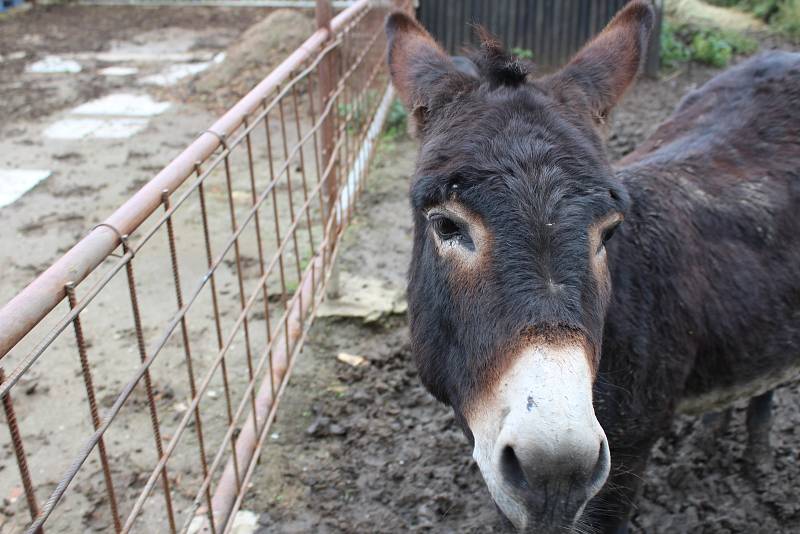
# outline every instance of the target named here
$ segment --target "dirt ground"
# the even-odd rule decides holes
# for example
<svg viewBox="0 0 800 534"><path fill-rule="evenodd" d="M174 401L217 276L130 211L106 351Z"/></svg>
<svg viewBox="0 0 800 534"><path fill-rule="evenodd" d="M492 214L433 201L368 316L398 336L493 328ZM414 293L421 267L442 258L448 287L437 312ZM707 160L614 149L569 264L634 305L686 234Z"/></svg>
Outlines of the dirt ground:
<svg viewBox="0 0 800 534"><path fill-rule="evenodd" d="M109 65L97 59L83 59L84 71L75 75L33 75L24 72L26 65L47 55L97 53L118 47L173 44L188 52L212 56L227 49L244 30L268 13L262 9L83 7L52 6L0 18L0 113L0 167L48 167L54 174L11 206L0 209L0 302L5 302L89 229L117 207L212 122L216 115L202 102L192 101L183 89L141 88L134 80L103 77L97 71ZM465 441L448 411L422 390L410 359L404 315L397 313L368 322L332 318L318 319L296 367L243 508L259 515L259 532L487 532L496 522L496 513ZM745 440L742 407L738 405L731 428L715 439L697 419L683 417L655 450L634 521L634 531L652 533L797 532L800 528L800 505L795 494L800 484L799 452L800 386L796 382L777 391L773 434L774 462L755 480L746 474L742 457ZM394 292L402 292L412 236L406 195L416 147L411 139L401 139L382 143L358 215L346 235L339 261L343 280L366 279ZM87 428L85 413L69 413L70 402L83 409L82 387L73 363L56 360L47 369L37 368L18 405L40 499L47 496ZM145 132L129 140L67 142L42 140L41 130L71 107L104 94L133 88L173 102L173 107L152 120ZM608 147L615 158L629 152L667 116L682 95L715 73L697 66L656 81L642 80L617 112ZM98 358L98 387L104 408L136 362L131 328L98 319L108 332L89 332L92 358ZM135 496L145 481L124 474L152 465L152 451L146 447L126 448L126 442L147 433L146 405L139 394L124 427L109 439L122 500ZM110 526L95 458L88 476L76 482L76 497L65 502L60 532L108 531ZM26 517L6 434L0 431L0 532L18 532ZM183 370L172 364L157 371L158 408L177 419L185 393L169 376ZM138 272L143 287L165 278L165 265L143 265ZM173 462L174 481L196 469L196 458L187 454ZM212 190L213 223L225 222L224 195ZM369 364L354 368L335 359L340 351L363 356ZM159 502L153 502L144 528L161 532ZM209 331L196 331L198 359L205 345L213 345ZM221 280L225 299L235 300L230 271ZM164 297L152 288L141 297L156 303ZM67 415L51 413L55 402L67 408ZM123 304L108 303L117 315ZM222 422L208 423L211 432Z"/></svg>

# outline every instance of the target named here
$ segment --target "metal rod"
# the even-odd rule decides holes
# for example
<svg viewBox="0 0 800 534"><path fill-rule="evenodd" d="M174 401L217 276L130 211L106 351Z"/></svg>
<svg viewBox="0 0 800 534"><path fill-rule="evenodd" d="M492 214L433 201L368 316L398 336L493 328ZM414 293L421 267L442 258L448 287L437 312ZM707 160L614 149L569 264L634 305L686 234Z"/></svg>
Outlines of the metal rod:
<svg viewBox="0 0 800 534"><path fill-rule="evenodd" d="M166 222L171 264L176 295L176 303L179 311L183 306L183 299L181 286L174 226L171 215ZM190 391L193 399L197 395L197 391L188 328L185 316L183 316L180 323L184 354ZM202 422L199 405L194 409L194 418L198 441L198 450L203 476L207 476L208 472ZM165 211L169 212L170 206L169 192L165 190L162 197ZM206 497L210 515L211 493L206 491ZM212 534L216 533L212 522ZM95 431L99 426L99 424L95 426Z"/></svg>
<svg viewBox="0 0 800 534"><path fill-rule="evenodd" d="M138 350L141 364L148 360L147 356L142 325L135 280L132 264L129 260L126 264L126 272ZM158 460L163 456L163 448L158 415L153 390L151 375L149 368L144 371L144 381L155 447ZM166 467L162 472L162 481L166 509L170 532L174 534L176 530L168 473ZM127 241L123 241L123 244L127 250Z"/></svg>
<svg viewBox="0 0 800 534"><path fill-rule="evenodd" d="M11 395L7 392L2 398L3 408L7 422L15 455L17 462L30 515L33 521L39 516L40 512L31 478L23 443L19 429ZM4 370L0 367L0 384L5 380L5 375ZM43 529L40 527L34 531L38 534L43 534Z"/></svg>
<svg viewBox="0 0 800 534"><path fill-rule="evenodd" d="M321 106L326 106L333 97L334 85L333 77L336 70L337 63L333 55L329 54L319 65L319 84L318 88L320 96ZM323 119L321 134L321 143L323 167L334 155L333 149L334 141L334 118L329 115ZM318 30L330 34L332 7L329 0L317 0L315 13ZM334 206L337 193L338 178L334 170L334 175L328 183L327 197L329 206ZM329 207L328 211L331 215L334 211Z"/></svg>
<svg viewBox="0 0 800 534"><path fill-rule="evenodd" d="M85 341L80 316L76 316L73 322L74 329L84 383L87 394L93 428L97 430L101 425L91 370L88 359ZM115 492L104 439L102 437L98 442L98 452L100 457L102 469L113 520L115 532L121 532L121 524ZM74 283L67 283L66 288L70 309L74 309L78 305L75 293L75 287Z"/></svg>

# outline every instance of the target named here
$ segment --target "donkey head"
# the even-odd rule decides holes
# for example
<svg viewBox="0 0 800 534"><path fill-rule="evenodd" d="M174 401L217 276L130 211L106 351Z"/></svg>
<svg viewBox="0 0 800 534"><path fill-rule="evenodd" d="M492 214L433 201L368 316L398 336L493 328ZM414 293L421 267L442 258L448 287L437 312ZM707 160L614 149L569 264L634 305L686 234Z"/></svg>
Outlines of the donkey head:
<svg viewBox="0 0 800 534"><path fill-rule="evenodd" d="M560 72L533 80L527 66L505 52L490 36L484 34L482 50L475 58L477 73L458 67L417 22L399 12L388 18L389 62L393 83L414 119L420 147L411 193L415 232L408 293L412 344L421 379L434 396L451 407L474 448L473 455L500 510L517 528L531 532L559 531L574 524L586 504L604 484L610 468L609 446L592 406L592 388L600 356L604 319L611 292L605 243L624 218L629 196L614 175L603 149L602 122L637 74L654 17L647 3L634 1L618 14L603 32L580 51Z"/></svg>

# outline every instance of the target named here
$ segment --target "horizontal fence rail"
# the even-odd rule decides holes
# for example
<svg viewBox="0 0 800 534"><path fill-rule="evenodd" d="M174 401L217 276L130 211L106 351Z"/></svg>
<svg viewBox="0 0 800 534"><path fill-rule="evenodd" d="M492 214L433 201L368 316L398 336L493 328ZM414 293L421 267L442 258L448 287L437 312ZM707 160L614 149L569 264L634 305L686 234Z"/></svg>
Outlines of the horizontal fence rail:
<svg viewBox="0 0 800 534"><path fill-rule="evenodd" d="M420 0L417 15L420 21L445 47L450 54L460 54L464 46L473 47L480 45L474 30L474 25L482 25L499 38L510 49L524 50L531 53L535 63L546 68L558 67L567 61L586 42L600 31L629 0ZM660 47L660 31L655 31L649 46L650 50L645 68L647 74L656 75L658 68L658 54ZM664 0L656 0L654 4L660 19Z"/></svg>
<svg viewBox="0 0 800 534"><path fill-rule="evenodd" d="M0 474L3 488L16 494L7 528L30 533L80 531L230 532L294 364L329 281L342 232L350 220L393 95L385 65L386 42L381 27L393 4L358 0L334 17L330 2L317 2L318 31L121 207L89 233L0 310L0 396L9 432L0 443L10 453ZM30 384L39 380L51 390L47 395L31 394ZM48 426L44 436L32 429L34 420Z"/></svg>

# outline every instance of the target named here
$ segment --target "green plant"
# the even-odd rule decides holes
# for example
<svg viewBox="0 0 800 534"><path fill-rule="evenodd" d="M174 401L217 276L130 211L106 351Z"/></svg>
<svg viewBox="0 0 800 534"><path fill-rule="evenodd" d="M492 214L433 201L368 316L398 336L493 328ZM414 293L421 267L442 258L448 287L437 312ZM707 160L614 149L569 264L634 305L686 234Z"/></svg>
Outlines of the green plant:
<svg viewBox="0 0 800 534"><path fill-rule="evenodd" d="M660 38L661 44L661 61L662 67L669 69L675 68L679 64L687 62L691 59L691 50L682 41L678 36L676 32L676 28L669 22L665 20Z"/></svg>
<svg viewBox="0 0 800 534"><path fill-rule="evenodd" d="M796 40L800 40L800 0L786 0L782 5L779 12L773 18L775 27L780 31Z"/></svg>
<svg viewBox="0 0 800 534"><path fill-rule="evenodd" d="M757 50L758 45L755 40L734 32L715 29L707 29L693 34L691 48L693 60L718 67L726 67L734 54L750 54Z"/></svg>
<svg viewBox="0 0 800 534"><path fill-rule="evenodd" d="M690 25L681 25L677 26L665 21L661 37L661 55L662 65L666 68L673 68L690 60L718 67L723 67L727 66L734 54L752 54L758 47L758 43L754 40L736 32L710 28L701 29Z"/></svg>
<svg viewBox="0 0 800 534"><path fill-rule="evenodd" d="M532 50L518 47L511 48L511 53L521 59L529 60L533 60L534 54Z"/></svg>
<svg viewBox="0 0 800 534"><path fill-rule="evenodd" d="M726 41L715 36L704 33L698 33L693 36L691 47L691 55L693 60L703 63L718 67L723 67L728 64L733 54L733 47Z"/></svg>
<svg viewBox="0 0 800 534"><path fill-rule="evenodd" d="M398 100L394 100L391 105L388 111L384 135L384 139L391 140L401 137L407 133L407 112L402 103Z"/></svg>

